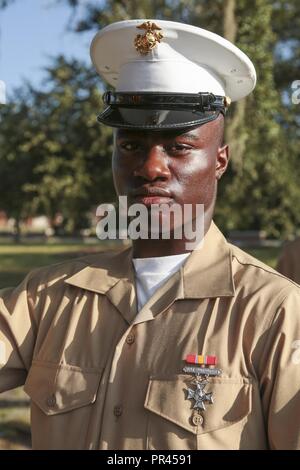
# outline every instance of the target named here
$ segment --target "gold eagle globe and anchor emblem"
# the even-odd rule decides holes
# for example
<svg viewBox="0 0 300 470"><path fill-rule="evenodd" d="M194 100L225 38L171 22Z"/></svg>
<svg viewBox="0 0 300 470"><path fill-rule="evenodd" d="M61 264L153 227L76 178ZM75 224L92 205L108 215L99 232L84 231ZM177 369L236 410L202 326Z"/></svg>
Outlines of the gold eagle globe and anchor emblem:
<svg viewBox="0 0 300 470"><path fill-rule="evenodd" d="M140 29L144 29L146 33L137 35L134 41L134 45L137 51L144 55L148 54L150 51L156 47L158 43L160 43L163 36L162 32L158 32L162 29L154 23L149 21L147 21L136 28Z"/></svg>

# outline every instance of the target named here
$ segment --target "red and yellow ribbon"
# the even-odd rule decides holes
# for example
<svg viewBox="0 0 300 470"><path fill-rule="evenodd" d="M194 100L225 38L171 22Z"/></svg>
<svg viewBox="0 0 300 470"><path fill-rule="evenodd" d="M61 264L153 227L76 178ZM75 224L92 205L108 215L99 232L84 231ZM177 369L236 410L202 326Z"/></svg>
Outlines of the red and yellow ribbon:
<svg viewBox="0 0 300 470"><path fill-rule="evenodd" d="M185 361L188 363L192 364L207 365L214 365L214 367L217 363L217 358L216 356L206 355L202 355L188 354L186 357Z"/></svg>

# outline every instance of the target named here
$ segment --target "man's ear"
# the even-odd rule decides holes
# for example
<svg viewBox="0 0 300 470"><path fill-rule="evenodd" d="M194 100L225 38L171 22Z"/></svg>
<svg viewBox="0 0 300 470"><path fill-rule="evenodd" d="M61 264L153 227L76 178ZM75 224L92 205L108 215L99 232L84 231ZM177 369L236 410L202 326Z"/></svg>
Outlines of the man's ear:
<svg viewBox="0 0 300 470"><path fill-rule="evenodd" d="M228 165L229 159L229 148L227 144L220 147L219 147L217 152L216 169L216 179L219 180L222 176L226 170Z"/></svg>

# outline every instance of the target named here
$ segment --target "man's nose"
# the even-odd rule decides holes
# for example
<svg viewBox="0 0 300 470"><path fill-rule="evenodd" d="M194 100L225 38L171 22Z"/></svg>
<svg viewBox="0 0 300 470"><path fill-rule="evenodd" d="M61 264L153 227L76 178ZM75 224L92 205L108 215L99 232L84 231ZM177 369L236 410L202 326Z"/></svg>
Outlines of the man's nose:
<svg viewBox="0 0 300 470"><path fill-rule="evenodd" d="M149 181L153 181L157 179L168 179L170 173L169 168L167 162L167 157L164 150L161 146L151 146L146 152L144 156L141 160L138 166L134 172L134 176L138 176L143 178Z"/></svg>

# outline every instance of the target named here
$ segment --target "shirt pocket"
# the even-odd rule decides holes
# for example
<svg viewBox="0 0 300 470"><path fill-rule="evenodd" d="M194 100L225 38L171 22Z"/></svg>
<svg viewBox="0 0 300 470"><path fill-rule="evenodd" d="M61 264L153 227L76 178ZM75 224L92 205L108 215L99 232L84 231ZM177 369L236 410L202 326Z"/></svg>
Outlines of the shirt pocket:
<svg viewBox="0 0 300 470"><path fill-rule="evenodd" d="M34 449L83 449L90 448L92 440L92 422L96 414L96 402L103 370L93 369L83 369L77 366L34 362L31 367L24 386L25 391L31 399L31 412L32 444Z"/></svg>
<svg viewBox="0 0 300 470"><path fill-rule="evenodd" d="M144 406L149 412L147 434L147 449L173 449L190 450L215 448L224 449L239 449L240 438L246 421L251 409L251 380L246 378L210 378L204 390L206 393L213 392L213 404L205 403L205 410L196 412L193 408L195 401L187 398L189 388L195 391L196 387L192 382L192 376L178 375L171 378L162 379L157 377L150 377ZM224 428L232 427L224 432Z"/></svg>
<svg viewBox="0 0 300 470"><path fill-rule="evenodd" d="M102 370L94 369L83 369L75 366L67 365L61 365L46 363L33 363L30 369L24 386L24 390L35 404L47 415L52 415L60 413L64 413L80 407L94 403L96 401L97 393L102 373Z"/></svg>

